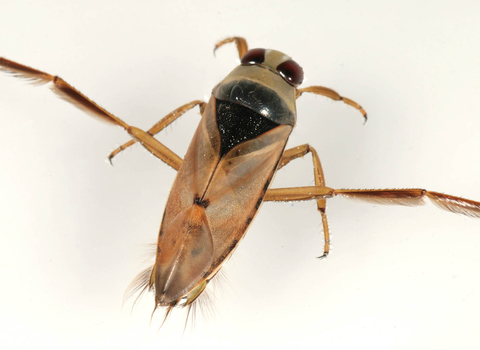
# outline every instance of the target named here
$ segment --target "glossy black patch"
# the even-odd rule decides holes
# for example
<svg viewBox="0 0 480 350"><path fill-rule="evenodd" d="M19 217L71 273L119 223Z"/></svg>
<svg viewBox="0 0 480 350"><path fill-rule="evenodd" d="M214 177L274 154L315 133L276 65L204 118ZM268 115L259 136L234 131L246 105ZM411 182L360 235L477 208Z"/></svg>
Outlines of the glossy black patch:
<svg viewBox="0 0 480 350"><path fill-rule="evenodd" d="M295 113L289 108L284 98L278 95L277 91L257 82L245 78L240 80L235 80L225 84L220 84L215 87L213 92L217 100L227 101L247 107L264 117L278 124L295 125L296 117ZM252 67L261 70L265 68L256 67Z"/></svg>
<svg viewBox="0 0 480 350"><path fill-rule="evenodd" d="M257 113L251 109L238 104L219 100L217 100L216 102L217 112L217 122L220 132L221 144L220 157L222 157L237 145L248 140L253 139L262 134L280 125L273 122Z"/></svg>

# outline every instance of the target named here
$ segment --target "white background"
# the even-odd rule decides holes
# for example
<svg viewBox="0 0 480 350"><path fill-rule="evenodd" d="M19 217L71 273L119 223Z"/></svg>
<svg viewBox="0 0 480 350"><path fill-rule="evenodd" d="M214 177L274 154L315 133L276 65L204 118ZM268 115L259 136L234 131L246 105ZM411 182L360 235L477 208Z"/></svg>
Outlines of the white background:
<svg viewBox="0 0 480 350"><path fill-rule="evenodd" d="M47 87L35 87L2 74L0 78L0 345L1 349L114 349L281 349L304 348L341 349L478 349L480 345L480 221L438 210L434 205L415 208L373 205L339 198L327 201L333 251L326 262L314 259L323 252L320 219L313 203L266 203L233 258L224 267L226 277L213 298L214 315L198 315L194 329L183 333L185 310L175 310L160 332L161 311L148 326L154 298L146 294L131 313L132 300L122 308L123 291L145 264L150 243L155 242L165 203L175 172L138 146L117 157L112 168L105 160L112 149L130 138L122 129L97 122L55 96ZM362 104L370 115L365 126L359 113L346 105L308 94L298 100L298 125L290 139L289 146L308 142L318 150L329 186L353 188L420 187L480 200L480 89L480 6L478 1L234 1L93 1L14 1L0 4L0 55L62 77L98 103L132 125L146 129L170 111L190 100L207 98L211 90L238 62L233 44L212 55L214 42L236 34L248 38L251 47L275 48L292 56L305 69L306 85L325 85ZM199 119L197 111L188 114L159 137L182 156ZM277 175L274 186L312 185L310 156L289 165Z"/></svg>

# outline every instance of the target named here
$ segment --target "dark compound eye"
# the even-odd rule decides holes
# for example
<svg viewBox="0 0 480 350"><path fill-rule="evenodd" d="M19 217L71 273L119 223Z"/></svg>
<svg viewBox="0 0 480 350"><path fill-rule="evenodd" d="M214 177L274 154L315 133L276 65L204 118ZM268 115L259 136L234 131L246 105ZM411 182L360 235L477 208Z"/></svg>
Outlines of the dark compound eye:
<svg viewBox="0 0 480 350"><path fill-rule="evenodd" d="M264 62L265 56L265 49L257 48L258 49L253 49L248 51L241 59L241 64L243 65L247 65L260 64Z"/></svg>
<svg viewBox="0 0 480 350"><path fill-rule="evenodd" d="M284 62L277 66L277 70L280 75L290 84L296 86L301 84L303 80L304 76L303 70L294 60L289 60Z"/></svg>

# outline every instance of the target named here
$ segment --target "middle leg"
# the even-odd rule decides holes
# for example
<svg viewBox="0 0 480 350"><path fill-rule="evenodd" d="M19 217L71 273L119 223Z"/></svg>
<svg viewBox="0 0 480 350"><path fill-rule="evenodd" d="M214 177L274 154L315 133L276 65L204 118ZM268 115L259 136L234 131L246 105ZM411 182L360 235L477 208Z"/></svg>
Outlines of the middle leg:
<svg viewBox="0 0 480 350"><path fill-rule="evenodd" d="M185 104L171 112L154 125L146 132L136 129L137 134L141 134L142 137L150 140L151 147L144 146L153 154L163 160L159 155L164 151L163 148L167 148L163 144L159 144L159 142L155 142L153 136L160 132L184 114L198 105L200 109L200 114L203 114L206 104L204 101L196 100L189 103ZM131 133L135 138L125 143L116 149L108 156L108 160L112 163L112 159L118 154L138 141L137 135L135 133ZM182 159L175 154L171 158L175 158L174 165L167 163L177 170L182 161ZM159 146L154 148L153 145ZM162 148L160 150L155 148ZM172 153L174 152L168 150Z"/></svg>
<svg viewBox="0 0 480 350"><path fill-rule="evenodd" d="M287 150L285 151L279 164L279 169L283 167L293 160L302 157L308 153L312 154L313 167L314 173L314 179L316 187L325 188L325 180L323 171L318 154L315 149L308 144L304 144ZM318 257L322 259L327 257L330 249L330 238L327 218L326 213L326 198L317 198L317 210L321 213L324 238L324 251L322 255ZM266 196L264 200L269 202L268 196ZM266 193L268 194L270 190Z"/></svg>

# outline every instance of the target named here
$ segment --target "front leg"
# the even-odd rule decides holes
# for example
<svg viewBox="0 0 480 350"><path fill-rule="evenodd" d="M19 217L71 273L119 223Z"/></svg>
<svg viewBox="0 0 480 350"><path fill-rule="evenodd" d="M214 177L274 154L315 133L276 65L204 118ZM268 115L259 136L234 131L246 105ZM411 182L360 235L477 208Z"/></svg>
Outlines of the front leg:
<svg viewBox="0 0 480 350"><path fill-rule="evenodd" d="M200 114L202 114L206 106L205 102L199 100L195 100L180 107L176 109L167 115L149 129L146 133L151 136L155 135L164 129L169 125L188 111L192 109L198 105L200 109ZM150 147L150 148L143 143L144 146L153 154L162 160L165 161L161 155L166 152L165 148L173 154L168 158L177 158L176 163L181 163L182 159L172 151L163 145L156 147ZM111 164L113 158L118 154L127 148L131 146L137 142L137 136L133 135L135 138L127 142L116 149L112 151L108 158ZM146 135L143 135L147 138L153 143L155 142L151 138ZM171 165L174 169L179 170L174 166L173 166L167 162L167 164Z"/></svg>
<svg viewBox="0 0 480 350"><path fill-rule="evenodd" d="M321 86L311 86L309 87L297 89L296 94L297 100L302 94L306 92L324 96L329 98L335 101L342 101L346 104L358 110L358 111L363 114L365 124L367 120L367 113L359 104L352 100L348 98L342 96L335 91L329 88Z"/></svg>

